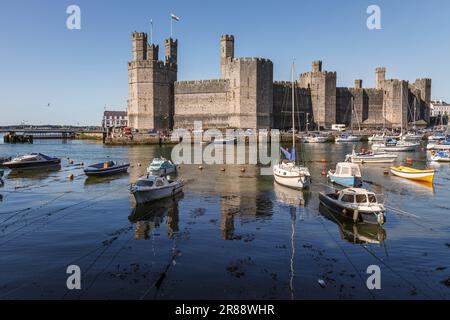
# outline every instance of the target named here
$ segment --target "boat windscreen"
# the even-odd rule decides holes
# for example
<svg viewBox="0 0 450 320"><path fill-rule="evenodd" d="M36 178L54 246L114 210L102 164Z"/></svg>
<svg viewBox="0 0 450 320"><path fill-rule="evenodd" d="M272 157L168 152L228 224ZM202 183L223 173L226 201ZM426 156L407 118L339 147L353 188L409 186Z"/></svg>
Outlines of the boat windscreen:
<svg viewBox="0 0 450 320"><path fill-rule="evenodd" d="M372 203L377 203L377 199L375 195L373 194L368 194L369 202Z"/></svg>
<svg viewBox="0 0 450 320"><path fill-rule="evenodd" d="M346 194L342 196L341 201L346 202L353 203L354 201L354 195Z"/></svg>
<svg viewBox="0 0 450 320"><path fill-rule="evenodd" d="M139 186L143 186L152 187L154 183L154 181L152 180L140 180L138 181L137 181L136 185Z"/></svg>
<svg viewBox="0 0 450 320"><path fill-rule="evenodd" d="M356 195L356 202L359 203L365 203L367 202L367 198L365 194L358 194L360 195Z"/></svg>

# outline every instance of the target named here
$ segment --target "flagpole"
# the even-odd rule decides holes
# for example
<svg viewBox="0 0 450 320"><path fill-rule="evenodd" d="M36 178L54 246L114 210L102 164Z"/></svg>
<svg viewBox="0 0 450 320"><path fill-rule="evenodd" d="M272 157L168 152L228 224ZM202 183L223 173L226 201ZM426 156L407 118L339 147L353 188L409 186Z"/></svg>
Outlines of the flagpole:
<svg viewBox="0 0 450 320"><path fill-rule="evenodd" d="M173 20L172 16L170 16L170 38L172 38L173 28L172 26Z"/></svg>
<svg viewBox="0 0 450 320"><path fill-rule="evenodd" d="M151 23L150 38L150 44L153 44L153 22L151 18L150 24Z"/></svg>

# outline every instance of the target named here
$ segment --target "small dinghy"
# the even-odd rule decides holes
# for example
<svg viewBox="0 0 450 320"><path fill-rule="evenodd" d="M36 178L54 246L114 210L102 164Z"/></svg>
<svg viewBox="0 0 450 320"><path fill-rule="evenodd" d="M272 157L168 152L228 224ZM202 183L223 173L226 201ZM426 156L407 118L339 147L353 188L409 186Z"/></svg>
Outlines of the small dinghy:
<svg viewBox="0 0 450 320"><path fill-rule="evenodd" d="M397 167L391 167L390 169L392 174L400 177L412 180L420 181L430 183L432 183L434 178L435 170L431 169L423 170L410 167L403 166L399 166Z"/></svg>
<svg viewBox="0 0 450 320"><path fill-rule="evenodd" d="M127 172L128 169L130 165L129 163L118 164L116 161L106 161L108 162L104 162L91 165L84 169L84 173L88 176L105 176L117 174Z"/></svg>
<svg viewBox="0 0 450 320"><path fill-rule="evenodd" d="M352 153L353 154L350 154L346 155L346 160L344 161L349 161L353 163L391 163L393 162L397 159L398 155L390 153L384 152L375 152L371 150L370 150L366 152L356 153L354 149Z"/></svg>
<svg viewBox="0 0 450 320"><path fill-rule="evenodd" d="M383 225L385 222L385 209L383 204L379 202L375 194L365 189L359 188L348 188L332 193L327 194L325 193L319 193L319 197L320 203L327 207L329 209L349 219L351 219L355 222L362 222Z"/></svg>
<svg viewBox="0 0 450 320"><path fill-rule="evenodd" d="M432 161L441 162L450 162L450 151L440 151L436 152L432 151L431 158Z"/></svg>
<svg viewBox="0 0 450 320"><path fill-rule="evenodd" d="M40 153L31 153L31 154L20 156L13 159L9 161L3 163L3 167L4 166L10 169L31 169L42 168L46 167L59 166L61 162L61 158L50 157Z"/></svg>
<svg viewBox="0 0 450 320"><path fill-rule="evenodd" d="M341 135L337 137L336 136L335 142L358 142L362 139L359 137L355 136L351 134L349 134L345 133Z"/></svg>
<svg viewBox="0 0 450 320"><path fill-rule="evenodd" d="M148 174L138 179L138 180L135 184L131 185L130 190L135 199L137 204L147 203L153 201L176 195L177 194L182 191L184 184L183 180L170 180L163 176L156 176Z"/></svg>
<svg viewBox="0 0 450 320"><path fill-rule="evenodd" d="M158 158L154 158L153 160L147 169L147 173L160 176L163 175L167 175L178 172L177 171L177 166L170 161L162 157Z"/></svg>
<svg viewBox="0 0 450 320"><path fill-rule="evenodd" d="M362 185L361 173L359 165L353 163L347 162L341 162L336 164L336 170L329 170L327 176L330 182L346 187L357 187Z"/></svg>

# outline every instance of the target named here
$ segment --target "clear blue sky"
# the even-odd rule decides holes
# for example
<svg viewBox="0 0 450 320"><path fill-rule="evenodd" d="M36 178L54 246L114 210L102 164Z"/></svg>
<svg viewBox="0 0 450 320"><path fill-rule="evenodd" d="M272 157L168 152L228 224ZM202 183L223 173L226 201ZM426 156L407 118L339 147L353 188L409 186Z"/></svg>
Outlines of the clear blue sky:
<svg viewBox="0 0 450 320"><path fill-rule="evenodd" d="M154 38L160 45L160 57L164 56L163 41L170 33L169 15L171 11L182 19L174 25L174 36L179 39L179 80L218 78L219 74L219 37L225 33L234 34L236 39L236 56L255 56L269 58L274 62L274 77L278 80L289 79L290 61L296 57L297 73L309 70L313 59L323 59L325 69L338 72L338 86L353 86L354 79L363 78L365 87L373 87L375 66L386 66L388 78L399 78L413 81L420 76L433 78L432 98L450 100L450 1L444 0L419 1L415 0L339 0L290 1L233 0L223 1L201 0L150 0L140 1L72 0L12 1L0 0L0 125L15 124L22 122L37 124L86 124L98 125L105 105L116 110L126 110L127 92L127 62L131 56L131 31L149 31L151 17L154 22ZM382 30L368 30L366 26L366 9L371 3L381 6ZM67 30L66 25L66 7L74 3L81 7L81 30Z"/></svg>

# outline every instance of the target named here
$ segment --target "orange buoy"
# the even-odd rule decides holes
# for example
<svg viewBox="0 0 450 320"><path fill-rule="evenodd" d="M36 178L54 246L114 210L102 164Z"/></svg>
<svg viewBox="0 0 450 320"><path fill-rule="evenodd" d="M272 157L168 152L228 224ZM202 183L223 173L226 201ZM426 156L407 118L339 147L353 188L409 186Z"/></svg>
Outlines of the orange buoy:
<svg viewBox="0 0 450 320"><path fill-rule="evenodd" d="M223 168L222 166L221 171L224 172L225 170L224 166Z"/></svg>
<svg viewBox="0 0 450 320"><path fill-rule="evenodd" d="M383 174L384 172L384 175L389 175L389 171L388 170L384 170Z"/></svg>
<svg viewBox="0 0 450 320"><path fill-rule="evenodd" d="M241 172L245 172L245 168L241 168L240 170Z"/></svg>
<svg viewBox="0 0 450 320"><path fill-rule="evenodd" d="M413 162L414 161L410 158L407 158L406 160L407 164L411 165Z"/></svg>
<svg viewBox="0 0 450 320"><path fill-rule="evenodd" d="M203 166L199 166L198 168L199 170L203 170Z"/></svg>
<svg viewBox="0 0 450 320"><path fill-rule="evenodd" d="M69 174L68 177L69 180L73 180L74 179L74 175L73 174Z"/></svg>

